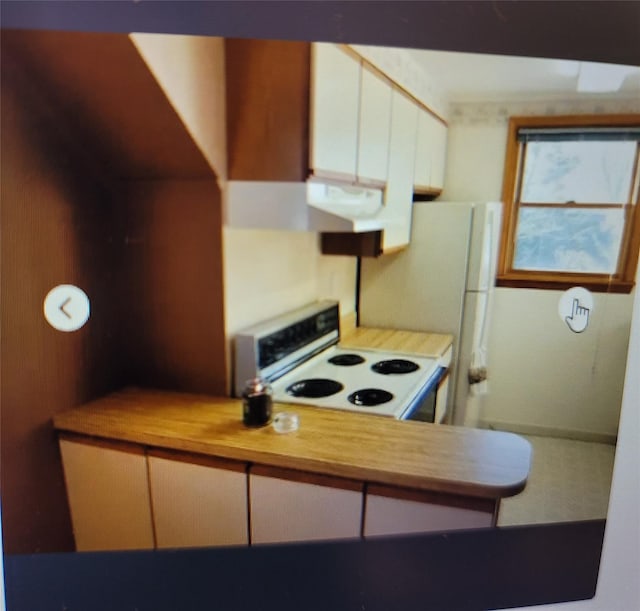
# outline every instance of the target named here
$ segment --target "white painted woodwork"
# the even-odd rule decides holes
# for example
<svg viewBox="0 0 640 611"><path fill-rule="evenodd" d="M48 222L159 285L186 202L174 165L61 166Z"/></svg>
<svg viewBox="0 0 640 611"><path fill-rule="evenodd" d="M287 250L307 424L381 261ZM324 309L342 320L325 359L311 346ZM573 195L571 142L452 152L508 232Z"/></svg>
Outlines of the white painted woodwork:
<svg viewBox="0 0 640 611"><path fill-rule="evenodd" d="M417 138L416 147L414 184L416 188L442 189L444 184L447 138L447 126L424 109L420 107L418 115Z"/></svg>
<svg viewBox="0 0 640 611"><path fill-rule="evenodd" d="M313 43L312 48L310 140L310 162L313 171L323 171L348 176L355 179L357 155L361 63L334 44L324 43Z"/></svg>
<svg viewBox="0 0 640 611"><path fill-rule="evenodd" d="M141 453L133 453L60 439L60 445L75 540L77 551L152 549L154 545L153 531L148 486L146 457Z"/></svg>
<svg viewBox="0 0 640 611"><path fill-rule="evenodd" d="M447 143L448 129L446 125L432 117L432 123L431 127L433 138L433 150L431 166L431 183L429 186L434 189L443 189L445 173L447 149Z"/></svg>
<svg viewBox="0 0 640 611"><path fill-rule="evenodd" d="M149 477L156 537L157 548L237 545L248 544L247 488L247 477L246 473L162 458L149 455Z"/></svg>
<svg viewBox="0 0 640 611"><path fill-rule="evenodd" d="M358 491L339 489L315 484L299 482L258 475L250 474L251 544L267 543L355 538L360 536L362 504L362 493Z"/></svg>
<svg viewBox="0 0 640 611"><path fill-rule="evenodd" d="M476 510L420 502L411 500L397 499L367 493L366 500L364 527L364 537L420 533L491 527L493 520L493 514Z"/></svg>
<svg viewBox="0 0 640 611"><path fill-rule="evenodd" d="M430 130L431 122L433 119L429 113L421 107L418 112L417 140L416 145L414 177L414 185L417 187L430 187L431 183L432 151L433 147L433 135Z"/></svg>
<svg viewBox="0 0 640 611"><path fill-rule="evenodd" d="M388 182L385 194L385 202L384 217L392 221L384 232L383 237L383 252L407 245L410 239L415 153L418 116L418 106L405 95L395 88L392 95L392 105L389 168Z"/></svg>
<svg viewBox="0 0 640 611"><path fill-rule="evenodd" d="M450 345L448 349L446 350L442 356L439 361L440 366L447 367L449 367L451 363L452 359L453 347Z"/></svg>
<svg viewBox="0 0 640 611"><path fill-rule="evenodd" d="M435 414L435 422L439 424L442 423L446 415L450 375L446 375L448 376L440 383L436 397Z"/></svg>
<svg viewBox="0 0 640 611"><path fill-rule="evenodd" d="M386 182L388 174L389 144L391 119L391 103L392 89L391 85L368 69L362 69L359 132L357 172L358 179L364 181L373 179Z"/></svg>

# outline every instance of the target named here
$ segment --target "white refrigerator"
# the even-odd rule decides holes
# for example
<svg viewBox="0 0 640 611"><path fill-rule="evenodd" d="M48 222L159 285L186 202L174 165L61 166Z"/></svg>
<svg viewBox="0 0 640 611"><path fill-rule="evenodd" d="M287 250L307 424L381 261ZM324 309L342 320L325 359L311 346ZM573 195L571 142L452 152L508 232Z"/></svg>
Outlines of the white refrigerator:
<svg viewBox="0 0 640 611"><path fill-rule="evenodd" d="M502 213L502 205L497 202L473 203L449 202L416 202L413 207L411 242L403 251L373 259L364 258L361 262L359 290L359 322L361 326L405 329L416 331L451 334L454 338L446 421L458 425L477 427L482 419L482 406L488 392L490 377L487 346L490 327Z"/></svg>

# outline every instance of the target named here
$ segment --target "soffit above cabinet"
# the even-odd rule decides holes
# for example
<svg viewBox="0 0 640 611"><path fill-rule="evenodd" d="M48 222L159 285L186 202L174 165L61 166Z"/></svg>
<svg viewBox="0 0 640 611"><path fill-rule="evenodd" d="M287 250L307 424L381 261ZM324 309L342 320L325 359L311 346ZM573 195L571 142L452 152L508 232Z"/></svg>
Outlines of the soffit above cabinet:
<svg viewBox="0 0 640 611"><path fill-rule="evenodd" d="M118 178L132 179L177 178L211 178L215 175L128 35L38 31L2 31L2 61L16 66L28 79L36 96L46 105L58 123L57 128L65 131L70 144L91 155L101 171Z"/></svg>

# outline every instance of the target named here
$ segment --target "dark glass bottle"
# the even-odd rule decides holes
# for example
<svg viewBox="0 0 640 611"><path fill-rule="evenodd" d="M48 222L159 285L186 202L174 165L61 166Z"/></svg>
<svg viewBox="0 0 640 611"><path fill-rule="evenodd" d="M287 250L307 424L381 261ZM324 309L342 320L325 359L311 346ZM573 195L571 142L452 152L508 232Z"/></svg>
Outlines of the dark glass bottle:
<svg viewBox="0 0 640 611"><path fill-rule="evenodd" d="M248 381L242 394L243 404L243 422L245 426L254 427L258 427L266 425L271 421L272 413L272 390L269 384L261 378L255 378Z"/></svg>

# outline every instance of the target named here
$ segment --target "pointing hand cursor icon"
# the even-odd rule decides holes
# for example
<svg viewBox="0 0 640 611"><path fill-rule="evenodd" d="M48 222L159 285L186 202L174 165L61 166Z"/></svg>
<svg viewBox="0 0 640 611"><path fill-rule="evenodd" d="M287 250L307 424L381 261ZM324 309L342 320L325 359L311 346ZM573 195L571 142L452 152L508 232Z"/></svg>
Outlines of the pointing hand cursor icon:
<svg viewBox="0 0 640 611"><path fill-rule="evenodd" d="M565 317L565 321L571 330L576 333L582 333L586 328L588 324L590 309L580 305L579 299L575 298L573 300L573 305L571 315Z"/></svg>

